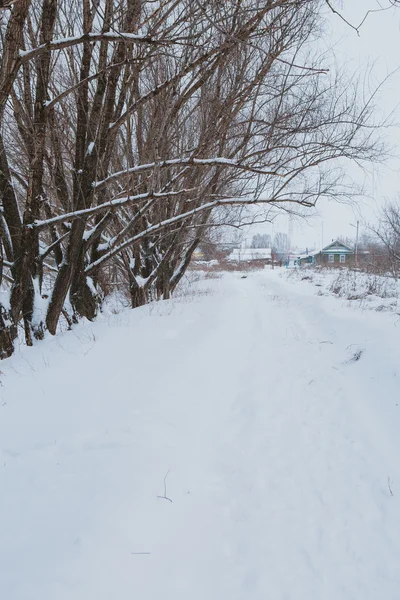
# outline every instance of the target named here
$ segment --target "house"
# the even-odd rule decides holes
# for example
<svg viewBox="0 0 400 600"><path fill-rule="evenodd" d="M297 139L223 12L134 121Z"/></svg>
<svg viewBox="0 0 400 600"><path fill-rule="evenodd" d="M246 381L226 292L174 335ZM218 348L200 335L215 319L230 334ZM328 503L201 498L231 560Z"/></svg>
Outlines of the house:
<svg viewBox="0 0 400 600"><path fill-rule="evenodd" d="M313 265L317 264L317 259L316 257L320 254L321 250L313 250L302 253L296 254L291 253L289 256L289 263L295 265Z"/></svg>
<svg viewBox="0 0 400 600"><path fill-rule="evenodd" d="M228 257L228 261L240 263L244 262L257 264L261 266L264 265L271 264L272 260L272 252L270 248L234 248Z"/></svg>
<svg viewBox="0 0 400 600"><path fill-rule="evenodd" d="M355 258L355 250L337 239L336 240L318 252L320 253L315 254L315 261L322 266L334 266L352 264Z"/></svg>
<svg viewBox="0 0 400 600"><path fill-rule="evenodd" d="M365 250L358 250L356 262L356 251L352 248L339 240L333 241L327 246L320 250L313 251L299 256L296 262L301 265L310 264L322 266L337 266L354 265L358 260L358 264L361 264L367 260L370 252Z"/></svg>

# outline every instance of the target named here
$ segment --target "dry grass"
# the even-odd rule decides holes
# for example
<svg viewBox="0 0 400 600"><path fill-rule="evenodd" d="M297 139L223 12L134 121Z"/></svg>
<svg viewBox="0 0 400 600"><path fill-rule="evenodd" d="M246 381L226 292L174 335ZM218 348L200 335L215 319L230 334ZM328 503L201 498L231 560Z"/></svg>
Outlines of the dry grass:
<svg viewBox="0 0 400 600"><path fill-rule="evenodd" d="M362 274L356 271L347 270L340 273L332 283L329 289L334 294L340 297L346 298L348 300L361 300L368 296L376 296L382 298L396 298L398 294L394 280L390 278L369 274Z"/></svg>

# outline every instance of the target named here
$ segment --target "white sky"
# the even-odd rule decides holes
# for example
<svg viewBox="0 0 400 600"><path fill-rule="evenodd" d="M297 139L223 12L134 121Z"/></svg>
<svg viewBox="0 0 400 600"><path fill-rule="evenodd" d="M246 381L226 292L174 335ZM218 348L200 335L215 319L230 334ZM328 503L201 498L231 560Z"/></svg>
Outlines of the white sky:
<svg viewBox="0 0 400 600"><path fill-rule="evenodd" d="M380 204L387 198L394 198L400 191L400 144L400 79L400 7L381 12L370 14L360 29L360 35L346 25L339 17L332 14L328 15L328 34L323 41L326 45L333 48L339 69L343 64L349 74L372 68L372 86L384 80L388 74L398 69L389 79L380 92L378 106L381 116L386 117L393 112L392 121L399 124L382 132L382 136L392 148L394 156L383 164L369 165L367 173L362 174L358 168L348 163L346 175L364 186L365 196L354 206L341 204L331 201L321 200L318 205L319 216L309 219L308 223L298 221L294 225L294 244L303 247L321 246L323 222L324 245L340 235L355 237L355 230L350 224L360 220L360 234L363 228L362 224L374 222ZM352 23L357 25L362 21L368 9L379 9L378 0L350 0L341 11L344 17ZM283 216L277 218L273 227L269 224L257 226L246 234L246 238L256 232L288 231L288 218ZM389 6L389 0L380 0L381 6Z"/></svg>

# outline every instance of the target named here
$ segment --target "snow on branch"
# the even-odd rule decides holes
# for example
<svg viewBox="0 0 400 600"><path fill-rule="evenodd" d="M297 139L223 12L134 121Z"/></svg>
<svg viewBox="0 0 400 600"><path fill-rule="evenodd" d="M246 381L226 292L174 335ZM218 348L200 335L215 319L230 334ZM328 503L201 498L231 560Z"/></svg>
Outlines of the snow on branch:
<svg viewBox="0 0 400 600"><path fill-rule="evenodd" d="M157 193L149 192L133 196L129 196L115 199L90 208L75 211L44 220L38 220L26 226L29 228L33 228L40 230L56 223L75 220L84 217L88 217L94 214L100 213L102 211L118 207L150 198L165 198L182 194L187 194L193 192L194 188L186 189L162 193Z"/></svg>
<svg viewBox="0 0 400 600"><path fill-rule="evenodd" d="M257 174L276 176L284 176L275 171L270 171L255 167L252 167L233 160L222 157L214 157L209 159L187 158L189 159L181 158L171 159L163 161L144 164L111 174L103 180L94 183L94 188L101 188L111 181L121 177L141 172L155 168L163 168L177 165L188 166L214 166L233 167L237 169L248 171Z"/></svg>
<svg viewBox="0 0 400 600"><path fill-rule="evenodd" d="M140 44L155 45L159 46L172 44L176 41L173 39L158 40L149 36L145 36L124 32L117 32L105 32L82 34L84 35L56 39L27 50L20 50L19 55L21 64L27 62L46 52L63 49L89 42L92 43L104 40L112 42L123 42Z"/></svg>

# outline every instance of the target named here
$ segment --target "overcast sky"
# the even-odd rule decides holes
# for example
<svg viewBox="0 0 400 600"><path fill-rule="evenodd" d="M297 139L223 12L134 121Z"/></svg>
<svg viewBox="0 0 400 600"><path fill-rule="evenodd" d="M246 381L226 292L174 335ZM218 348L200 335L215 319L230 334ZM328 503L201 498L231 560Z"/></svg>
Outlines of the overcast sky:
<svg viewBox="0 0 400 600"><path fill-rule="evenodd" d="M300 246L321 246L322 236L322 222L324 246L340 235L355 237L355 230L350 224L360 220L360 229L362 233L362 222L372 222L376 217L379 205L386 198L394 198L400 191L400 84L400 7L370 14L360 29L359 35L342 21L337 15L328 15L328 35L324 36L324 43L333 48L338 68L345 67L348 73L358 72L372 68L372 85L384 80L388 74L396 71L382 88L379 98L379 109L384 117L395 111L391 120L399 124L382 134L398 156L385 161L384 165L371 165L363 176L355 166L347 165L347 175L362 184L366 192L361 201L352 207L334 202L321 200L318 206L319 216L309 220L309 224L296 222L294 226L294 243ZM349 5L342 9L343 16L350 22L357 25L362 21L368 9L379 9L378 0L352 0L342 4ZM274 224L274 230L288 231L288 217L279 217ZM272 232L272 225L257 226L257 232ZM380 0L381 6L389 6L389 0Z"/></svg>

